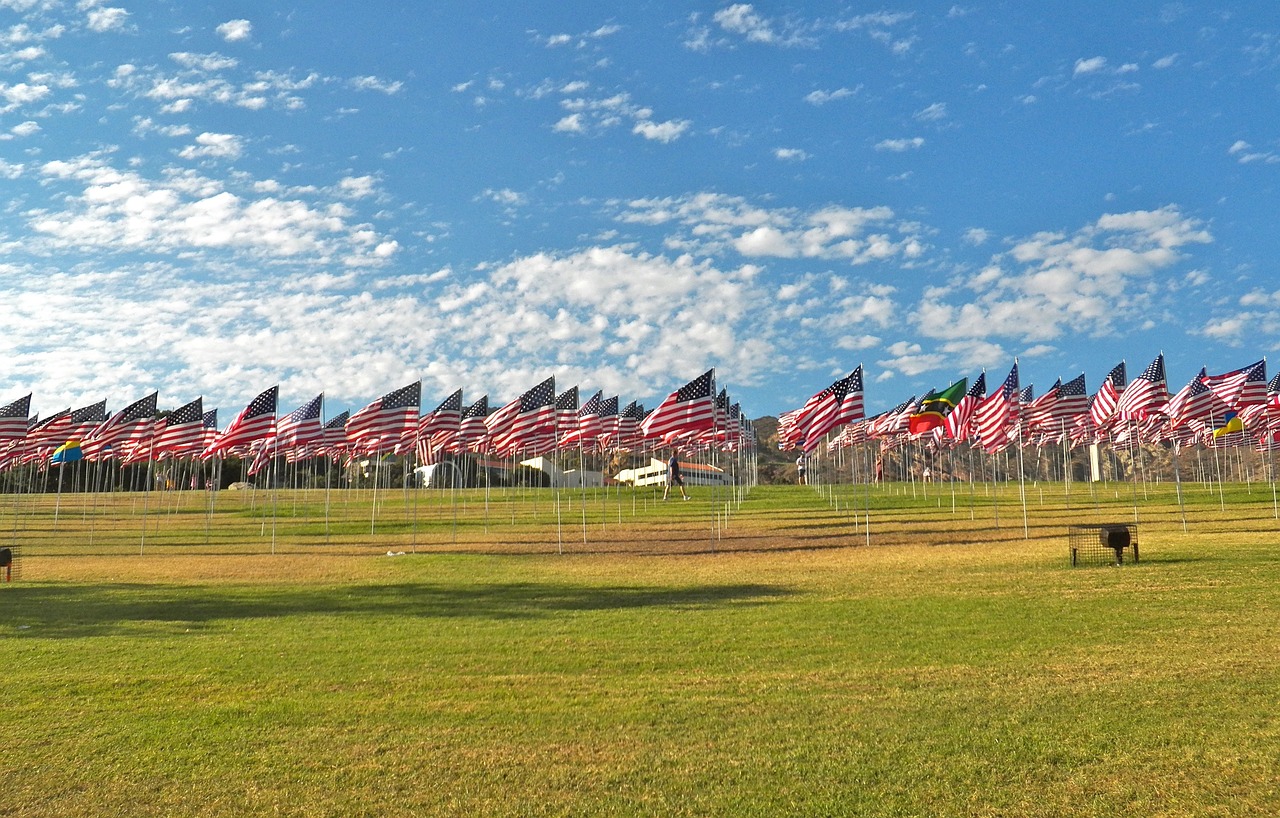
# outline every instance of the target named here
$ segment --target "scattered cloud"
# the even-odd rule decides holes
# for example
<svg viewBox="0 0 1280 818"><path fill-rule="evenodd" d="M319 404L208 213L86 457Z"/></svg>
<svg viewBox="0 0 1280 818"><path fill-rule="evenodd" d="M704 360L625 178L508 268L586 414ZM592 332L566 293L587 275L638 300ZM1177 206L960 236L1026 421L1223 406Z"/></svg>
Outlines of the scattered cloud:
<svg viewBox="0 0 1280 818"><path fill-rule="evenodd" d="M1112 333L1120 322L1141 314L1159 292L1146 287L1155 274L1169 271L1182 261L1187 247L1212 242L1212 237L1200 223L1171 206L1157 210L1107 214L1073 234L1040 233L1013 243L1010 250L992 258L987 266L964 281L963 290L941 287L927 291L916 313L916 324L923 335L949 339L1005 337L1031 342L1052 341L1067 332Z"/></svg>
<svg viewBox="0 0 1280 818"><path fill-rule="evenodd" d="M102 7L92 3L81 3L80 8L87 8L86 25L92 31L99 33L124 30L130 13L123 8L113 7Z"/></svg>
<svg viewBox="0 0 1280 818"><path fill-rule="evenodd" d="M945 102L938 102L930 105L914 113L912 117L918 121L927 122L939 121L947 118L947 107Z"/></svg>
<svg viewBox="0 0 1280 818"><path fill-rule="evenodd" d="M1280 162L1280 156L1271 151L1262 151L1254 150L1252 146L1243 140L1237 140L1227 150L1228 155L1235 157L1238 162L1242 164L1260 163L1269 164Z"/></svg>
<svg viewBox="0 0 1280 818"><path fill-rule="evenodd" d="M403 83L399 81L386 81L374 76L359 76L349 80L349 85L356 90L374 91L390 95L398 94L403 89Z"/></svg>
<svg viewBox="0 0 1280 818"><path fill-rule="evenodd" d="M243 142L240 137L229 134L214 133L206 132L196 136L194 145L190 145L179 151L178 155L185 159L213 158L226 159L238 159L243 152Z"/></svg>
<svg viewBox="0 0 1280 818"><path fill-rule="evenodd" d="M773 153L776 159L782 161L797 162L801 162L810 158L809 154L802 149L790 148L776 148Z"/></svg>
<svg viewBox="0 0 1280 818"><path fill-rule="evenodd" d="M1100 56L1089 58L1076 60L1073 72L1073 76L1079 76L1098 72L1105 68L1107 64L1107 58Z"/></svg>
<svg viewBox="0 0 1280 818"><path fill-rule="evenodd" d="M250 21L243 19L233 19L225 22L217 26L216 31L226 42L232 43L245 41L251 39L252 33L252 25Z"/></svg>
<svg viewBox="0 0 1280 818"><path fill-rule="evenodd" d="M833 101L850 97L856 93L857 89L852 90L846 87L842 87L832 91L818 90L814 90L805 96L805 101L816 106L821 106Z"/></svg>
<svg viewBox="0 0 1280 818"><path fill-rule="evenodd" d="M637 122L633 128L632 132L641 135L647 139L664 143L669 143L681 137L689 128L690 122L686 120L669 120L659 123L644 121Z"/></svg>
<svg viewBox="0 0 1280 818"><path fill-rule="evenodd" d="M901 152L922 148L926 141L921 137L914 137L910 138L885 139L875 145L876 151Z"/></svg>

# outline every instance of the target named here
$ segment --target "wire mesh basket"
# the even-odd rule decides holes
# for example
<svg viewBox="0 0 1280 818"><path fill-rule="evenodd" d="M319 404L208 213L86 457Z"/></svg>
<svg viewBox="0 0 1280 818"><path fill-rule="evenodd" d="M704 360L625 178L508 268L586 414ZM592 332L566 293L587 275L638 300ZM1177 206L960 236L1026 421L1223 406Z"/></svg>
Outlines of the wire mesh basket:
<svg viewBox="0 0 1280 818"><path fill-rule="evenodd" d="M1101 565L1106 564L1123 565L1127 551L1134 563L1139 561L1137 525L1132 523L1075 524L1069 527L1069 544L1071 565Z"/></svg>

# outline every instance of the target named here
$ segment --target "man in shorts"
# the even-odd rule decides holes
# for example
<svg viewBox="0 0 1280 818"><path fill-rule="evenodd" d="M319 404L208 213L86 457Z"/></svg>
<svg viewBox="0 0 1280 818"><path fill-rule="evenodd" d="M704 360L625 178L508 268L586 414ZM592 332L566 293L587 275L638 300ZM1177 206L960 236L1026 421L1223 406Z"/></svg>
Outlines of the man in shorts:
<svg viewBox="0 0 1280 818"><path fill-rule="evenodd" d="M680 464L676 453L673 450L667 462L667 467L666 480L664 488L663 499L665 501L672 485L678 486L683 499L687 501L690 499L685 490L683 476Z"/></svg>

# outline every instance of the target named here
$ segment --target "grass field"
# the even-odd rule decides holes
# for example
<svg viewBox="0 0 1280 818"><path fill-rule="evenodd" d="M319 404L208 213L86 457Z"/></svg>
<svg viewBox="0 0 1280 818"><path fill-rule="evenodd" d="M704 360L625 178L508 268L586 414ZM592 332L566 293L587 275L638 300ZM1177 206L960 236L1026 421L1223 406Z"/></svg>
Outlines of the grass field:
<svg viewBox="0 0 1280 818"><path fill-rule="evenodd" d="M21 548L20 579L0 588L0 661L6 686L0 716L0 815L768 815L1073 816L1274 815L1280 808L1280 728L1273 703L1280 681L1280 537L1271 486L1186 487L1181 508L1172 486L1026 486L1025 530L1020 488L881 487L761 488L740 504L728 493L663 504L650 494L498 495L389 494L375 513L370 496L313 493L220 497L151 495L145 515L136 496L0 497L0 542ZM1136 498L1143 561L1118 567L1069 567L1065 531L1069 522L1133 521Z"/></svg>

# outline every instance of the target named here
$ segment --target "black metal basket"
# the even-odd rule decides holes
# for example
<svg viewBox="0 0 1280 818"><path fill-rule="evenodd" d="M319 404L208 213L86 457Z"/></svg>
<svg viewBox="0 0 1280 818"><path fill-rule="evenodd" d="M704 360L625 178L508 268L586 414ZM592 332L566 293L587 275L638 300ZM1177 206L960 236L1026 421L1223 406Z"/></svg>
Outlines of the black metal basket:
<svg viewBox="0 0 1280 818"><path fill-rule="evenodd" d="M1129 553L1133 563L1139 562L1139 550L1136 523L1101 523L1101 524L1070 525L1068 533L1071 565L1109 564L1122 565L1125 560L1125 552Z"/></svg>

